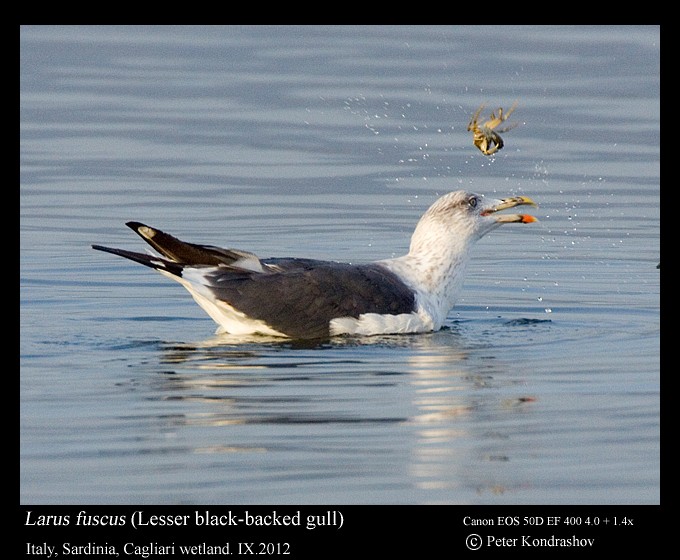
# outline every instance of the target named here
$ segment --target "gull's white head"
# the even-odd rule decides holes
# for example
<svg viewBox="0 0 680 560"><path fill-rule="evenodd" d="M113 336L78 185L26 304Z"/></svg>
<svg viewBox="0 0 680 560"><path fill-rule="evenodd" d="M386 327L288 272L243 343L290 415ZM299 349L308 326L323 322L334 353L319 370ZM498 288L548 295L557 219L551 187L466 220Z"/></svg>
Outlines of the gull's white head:
<svg viewBox="0 0 680 560"><path fill-rule="evenodd" d="M499 211L523 205L537 206L529 197L519 196L502 199L489 199L481 195L464 191L455 191L442 196L427 210L418 223L412 238L410 253L414 254L425 248L431 249L433 243L444 243L463 252L472 243L494 229L505 223L530 223L538 220L532 216L524 214L498 214Z"/></svg>

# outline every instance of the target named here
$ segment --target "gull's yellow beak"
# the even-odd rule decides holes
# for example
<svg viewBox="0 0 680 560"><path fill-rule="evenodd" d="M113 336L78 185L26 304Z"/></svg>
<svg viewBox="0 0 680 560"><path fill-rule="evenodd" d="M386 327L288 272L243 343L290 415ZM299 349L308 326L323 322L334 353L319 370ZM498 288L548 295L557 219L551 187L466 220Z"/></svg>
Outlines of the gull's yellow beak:
<svg viewBox="0 0 680 560"><path fill-rule="evenodd" d="M482 216L489 216L499 211L524 205L539 207L531 198L524 196L517 196L496 201L481 213ZM534 216L523 214L499 214L493 218L500 223L530 223L539 221Z"/></svg>

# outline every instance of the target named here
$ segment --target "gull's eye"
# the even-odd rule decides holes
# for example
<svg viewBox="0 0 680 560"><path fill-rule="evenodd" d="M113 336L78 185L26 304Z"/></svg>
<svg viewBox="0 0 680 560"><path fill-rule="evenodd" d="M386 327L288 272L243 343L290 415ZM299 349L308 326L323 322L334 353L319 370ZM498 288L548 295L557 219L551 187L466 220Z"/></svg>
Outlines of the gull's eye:
<svg viewBox="0 0 680 560"><path fill-rule="evenodd" d="M468 203L471 208L476 208L478 203L478 199L476 196L472 196L468 199Z"/></svg>

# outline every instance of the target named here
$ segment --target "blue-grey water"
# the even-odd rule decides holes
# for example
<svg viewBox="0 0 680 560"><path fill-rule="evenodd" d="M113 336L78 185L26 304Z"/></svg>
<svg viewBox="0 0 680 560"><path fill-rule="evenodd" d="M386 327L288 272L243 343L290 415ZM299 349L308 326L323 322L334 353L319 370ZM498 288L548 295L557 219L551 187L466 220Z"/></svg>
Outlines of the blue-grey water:
<svg viewBox="0 0 680 560"><path fill-rule="evenodd" d="M656 27L241 27L26 27L20 33L20 497L22 504L325 504L657 504L660 499L660 29ZM90 249L92 243L144 251L144 243L123 224L130 219L145 222L189 241L245 249L263 256L298 256L360 262L403 254L418 216L441 194L462 188L491 196L526 195L537 201L539 223L505 226L478 242L463 293L442 331L430 334L335 340L316 345L213 335L216 326L180 286L140 265ZM476 149L466 125L479 104L508 107L516 100L515 128L503 135L505 147L491 158Z"/></svg>

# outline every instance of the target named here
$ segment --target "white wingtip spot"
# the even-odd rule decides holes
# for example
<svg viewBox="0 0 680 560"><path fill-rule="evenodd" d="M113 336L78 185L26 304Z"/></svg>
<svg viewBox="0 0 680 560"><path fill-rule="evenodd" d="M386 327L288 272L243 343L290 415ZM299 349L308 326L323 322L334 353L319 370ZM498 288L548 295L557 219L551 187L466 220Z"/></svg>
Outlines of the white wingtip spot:
<svg viewBox="0 0 680 560"><path fill-rule="evenodd" d="M150 239L154 237L156 233L156 231L151 228L146 226L143 226L138 229L139 233L145 237L145 238Z"/></svg>

